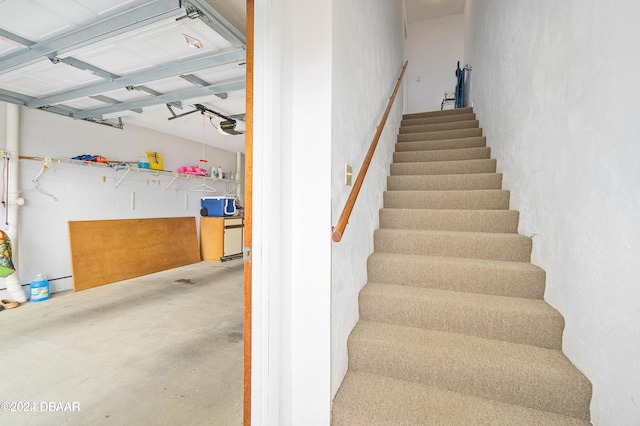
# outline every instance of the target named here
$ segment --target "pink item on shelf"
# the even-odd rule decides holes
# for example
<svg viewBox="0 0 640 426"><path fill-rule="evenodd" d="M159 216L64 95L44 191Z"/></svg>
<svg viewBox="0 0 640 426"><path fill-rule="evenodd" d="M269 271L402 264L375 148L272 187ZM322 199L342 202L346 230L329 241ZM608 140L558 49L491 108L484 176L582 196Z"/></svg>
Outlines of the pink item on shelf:
<svg viewBox="0 0 640 426"><path fill-rule="evenodd" d="M202 176L206 176L208 175L207 171L197 166L183 166L178 169L178 173L192 175Z"/></svg>

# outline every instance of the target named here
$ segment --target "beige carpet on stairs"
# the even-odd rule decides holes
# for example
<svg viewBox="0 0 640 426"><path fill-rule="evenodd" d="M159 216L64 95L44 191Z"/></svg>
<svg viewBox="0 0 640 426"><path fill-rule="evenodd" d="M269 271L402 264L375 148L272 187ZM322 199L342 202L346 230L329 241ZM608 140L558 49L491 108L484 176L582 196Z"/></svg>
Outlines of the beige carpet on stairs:
<svg viewBox="0 0 640 426"><path fill-rule="evenodd" d="M472 108L450 110L405 115L400 128L378 230L374 234L375 251L368 260L368 282L359 295L360 319L348 340L349 370L334 400L332 412L332 425L590 425L591 382L562 354L563 317L543 300L545 271L530 263L532 240L517 233L519 213L509 209L509 192L502 189L502 180Z"/></svg>

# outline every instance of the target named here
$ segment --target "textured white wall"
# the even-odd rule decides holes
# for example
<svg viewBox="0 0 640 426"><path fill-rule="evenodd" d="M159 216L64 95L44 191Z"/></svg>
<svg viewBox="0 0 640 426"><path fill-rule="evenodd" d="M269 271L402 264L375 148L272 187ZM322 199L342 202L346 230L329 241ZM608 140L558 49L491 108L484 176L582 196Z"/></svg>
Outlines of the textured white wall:
<svg viewBox="0 0 640 426"><path fill-rule="evenodd" d="M331 176L332 196L332 224L336 224L352 187L344 184L344 164L352 164L354 182L403 66L403 22L400 2L390 2L386 0L356 0L352 1L335 1L333 8L333 71L331 124L332 168ZM366 260L373 250L373 230L378 227L378 212L382 205L382 193L386 186L386 181L402 113L403 91L399 90L393 109L389 117L341 243L332 244L332 397L337 391L346 371L348 362L346 343L349 334L358 319L357 294L367 281Z"/></svg>
<svg viewBox="0 0 640 426"><path fill-rule="evenodd" d="M407 73L407 113L440 110L445 91L453 92L457 83L455 71L459 60L464 67L463 52L464 15L460 13L408 24L407 58L409 62Z"/></svg>
<svg viewBox="0 0 640 426"><path fill-rule="evenodd" d="M20 190L26 204L20 208L19 259L18 271L21 283L26 286L39 272L51 280L52 291L71 289L71 278L57 279L71 276L67 221L156 217L194 216L199 224L200 196L225 195L226 184L219 182L213 184L218 193L191 192L192 188L203 181L192 180L176 191L179 180L164 192L173 176L155 176L133 172L115 189L116 183L123 174L110 169L69 165L53 165L40 177L38 187L32 182L43 165L41 161L20 160ZM20 139L20 156L45 156L69 158L81 154L102 155L111 160L136 161L143 151L156 151L163 155L163 165L166 170L175 170L182 165L199 165L203 150L201 144L127 124L124 131L40 111L21 108ZM227 171L236 171L236 154L205 145L205 157L209 164L219 164ZM0 102L0 147L5 147L6 105ZM130 208L132 191L135 195L134 209Z"/></svg>
<svg viewBox="0 0 640 426"><path fill-rule="evenodd" d="M504 177L505 188L512 190L511 205L521 212L520 232L534 237L533 261L547 271L546 300L564 315L566 322L563 347L566 354L593 383L592 420L595 425L640 425L640 142L640 81L637 76L640 65L640 3L634 0L584 2L579 0L522 2L502 0L466 0L465 60L473 65L472 101Z"/></svg>

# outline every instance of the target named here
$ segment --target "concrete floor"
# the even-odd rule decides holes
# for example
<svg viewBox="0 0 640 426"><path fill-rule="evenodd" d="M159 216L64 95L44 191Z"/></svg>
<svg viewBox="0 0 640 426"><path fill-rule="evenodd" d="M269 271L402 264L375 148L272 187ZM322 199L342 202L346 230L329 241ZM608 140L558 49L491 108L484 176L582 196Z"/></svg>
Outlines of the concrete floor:
<svg viewBox="0 0 640 426"><path fill-rule="evenodd" d="M23 304L15 309L0 311L0 425L15 425L238 425L242 424L243 374L243 288L242 259L221 263L203 262L75 293L70 291L53 294L48 301ZM11 412L6 409L34 409L28 412Z"/></svg>

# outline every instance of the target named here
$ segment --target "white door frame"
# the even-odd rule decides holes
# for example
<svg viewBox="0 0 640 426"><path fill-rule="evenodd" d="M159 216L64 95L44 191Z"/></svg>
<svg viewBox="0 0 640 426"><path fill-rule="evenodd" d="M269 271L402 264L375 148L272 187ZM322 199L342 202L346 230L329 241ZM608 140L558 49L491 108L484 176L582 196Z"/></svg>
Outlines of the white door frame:
<svg viewBox="0 0 640 426"><path fill-rule="evenodd" d="M326 425L330 423L331 343L331 84L332 0L274 0L269 2L255 2L253 182L252 293L252 346L251 417L253 425Z"/></svg>

